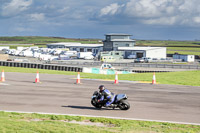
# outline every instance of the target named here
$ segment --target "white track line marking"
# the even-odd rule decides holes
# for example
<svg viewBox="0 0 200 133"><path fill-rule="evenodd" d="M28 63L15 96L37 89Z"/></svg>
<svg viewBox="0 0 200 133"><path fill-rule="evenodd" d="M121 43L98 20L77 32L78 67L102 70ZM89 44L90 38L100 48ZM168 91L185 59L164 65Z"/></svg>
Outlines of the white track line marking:
<svg viewBox="0 0 200 133"><path fill-rule="evenodd" d="M10 85L8 84L4 83L0 83L0 85Z"/></svg>
<svg viewBox="0 0 200 133"><path fill-rule="evenodd" d="M200 123L192 123L184 122L170 121L154 120L146 119L130 118L117 117L103 116L86 115L74 114L69 114L53 113L37 112L30 112L16 111L0 110L0 111L9 112L25 113L34 113L41 114L56 115L62 115L77 116L91 117L106 118L116 119L129 120L134 120L143 121L158 122L172 123L177 124L193 125L200 125Z"/></svg>

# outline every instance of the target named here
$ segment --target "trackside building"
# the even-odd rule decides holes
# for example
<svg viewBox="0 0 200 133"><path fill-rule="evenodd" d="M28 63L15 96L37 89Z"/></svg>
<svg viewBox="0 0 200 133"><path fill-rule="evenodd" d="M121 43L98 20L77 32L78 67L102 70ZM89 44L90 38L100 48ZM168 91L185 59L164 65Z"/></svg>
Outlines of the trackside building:
<svg viewBox="0 0 200 133"><path fill-rule="evenodd" d="M59 48L67 48L72 51L83 52L91 52L95 55L99 53L99 52L103 50L103 44L83 44L79 43L67 42L68 43L62 42L64 43L57 43L47 44L47 48L52 48L50 49Z"/></svg>
<svg viewBox="0 0 200 133"><path fill-rule="evenodd" d="M166 47L118 47L118 51L124 51L124 58L126 58L131 55L133 55L134 58L140 58L145 57L156 58L160 59L161 58L166 58Z"/></svg>
<svg viewBox="0 0 200 133"><path fill-rule="evenodd" d="M122 55L122 58L127 58L131 57L134 58L138 58L147 57L160 59L161 58L166 58L167 54L166 53L166 47L136 47L135 44L135 40L131 39L129 34L122 34L110 33L112 34L107 34L105 35L105 39L103 42L103 44L84 44L71 42L67 42L57 43L47 44L47 47L50 48L67 48L72 51L83 52L92 52L94 56L95 55L99 56L103 55L99 52L107 53L111 54L106 57L104 55L103 59L106 58L115 58L117 53L120 53L117 55ZM100 56L99 60L101 58Z"/></svg>

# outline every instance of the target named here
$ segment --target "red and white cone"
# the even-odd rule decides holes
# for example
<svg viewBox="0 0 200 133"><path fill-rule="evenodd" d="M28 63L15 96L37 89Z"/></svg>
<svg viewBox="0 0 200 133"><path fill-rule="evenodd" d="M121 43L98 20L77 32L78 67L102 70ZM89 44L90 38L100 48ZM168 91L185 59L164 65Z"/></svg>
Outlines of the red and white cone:
<svg viewBox="0 0 200 133"><path fill-rule="evenodd" d="M1 82L5 82L5 77L4 70L2 70Z"/></svg>
<svg viewBox="0 0 200 133"><path fill-rule="evenodd" d="M80 84L80 73L78 72L76 83L76 84Z"/></svg>
<svg viewBox="0 0 200 133"><path fill-rule="evenodd" d="M35 83L39 83L40 82L39 77L39 72L37 71L35 82Z"/></svg>
<svg viewBox="0 0 200 133"><path fill-rule="evenodd" d="M119 83L118 80L118 76L117 71L115 75L115 80L114 84L118 84Z"/></svg>
<svg viewBox="0 0 200 133"><path fill-rule="evenodd" d="M152 84L156 84L156 80L155 71L153 74Z"/></svg>

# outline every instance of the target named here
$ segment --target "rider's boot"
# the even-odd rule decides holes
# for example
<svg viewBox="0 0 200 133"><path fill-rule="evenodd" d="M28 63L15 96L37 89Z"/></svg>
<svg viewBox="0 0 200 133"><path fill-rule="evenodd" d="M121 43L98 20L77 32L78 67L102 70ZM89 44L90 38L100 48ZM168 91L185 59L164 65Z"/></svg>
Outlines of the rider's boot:
<svg viewBox="0 0 200 133"><path fill-rule="evenodd" d="M113 104L112 103L112 107L114 110L117 106Z"/></svg>
<svg viewBox="0 0 200 133"><path fill-rule="evenodd" d="M116 106L113 104L110 105L106 107L109 108L115 109Z"/></svg>

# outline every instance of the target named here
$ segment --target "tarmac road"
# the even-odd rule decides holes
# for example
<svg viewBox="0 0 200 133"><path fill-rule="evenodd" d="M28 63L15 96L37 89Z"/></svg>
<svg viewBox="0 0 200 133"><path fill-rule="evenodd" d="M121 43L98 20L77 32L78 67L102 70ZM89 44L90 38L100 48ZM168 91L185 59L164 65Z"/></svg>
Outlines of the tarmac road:
<svg viewBox="0 0 200 133"><path fill-rule="evenodd" d="M85 79L81 79L81 84L75 84L77 76L61 75L40 74L40 79L41 83L34 83L37 74L23 73L10 73L6 72L5 75L6 82L0 82L0 110L12 111L37 112L67 114L90 115L95 116L99 116L118 117L134 119L142 119L164 121L180 122L189 123L193 123L200 124L200 87L185 86L173 85L163 85L159 84L155 85L152 85L148 83L145 84L133 82L121 82L118 84L113 84L115 80L111 81L89 80ZM118 109L113 110L111 109L101 109L103 110L96 109L90 104L91 97L94 91L98 90L98 86L103 84L110 90L116 94L121 93L125 93L128 95L128 99L132 107L127 111L122 111Z"/></svg>

